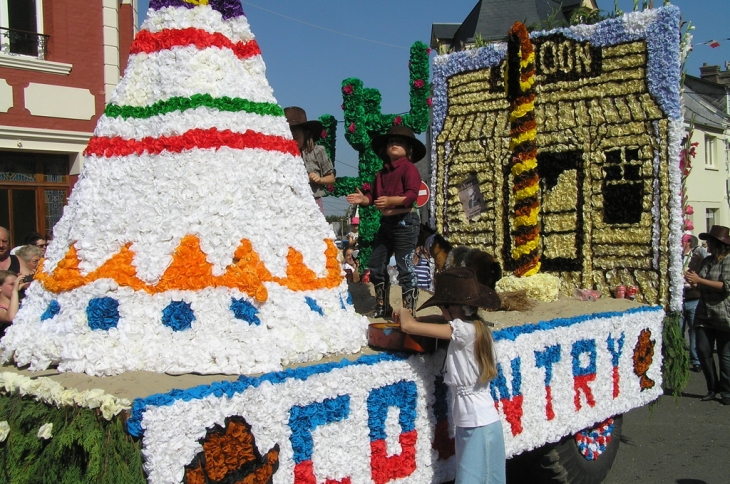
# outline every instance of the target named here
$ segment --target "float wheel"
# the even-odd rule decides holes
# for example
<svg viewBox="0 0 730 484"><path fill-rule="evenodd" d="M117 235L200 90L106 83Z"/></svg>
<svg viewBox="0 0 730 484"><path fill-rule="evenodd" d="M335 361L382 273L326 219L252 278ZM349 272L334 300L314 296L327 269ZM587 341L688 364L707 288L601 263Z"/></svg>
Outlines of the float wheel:
<svg viewBox="0 0 730 484"><path fill-rule="evenodd" d="M606 478L616 456L621 437L622 415L618 415L597 424L593 427L563 438L556 444L550 444L514 457L507 462L507 479L508 483L529 482L540 484L556 483L569 484L599 484Z"/></svg>

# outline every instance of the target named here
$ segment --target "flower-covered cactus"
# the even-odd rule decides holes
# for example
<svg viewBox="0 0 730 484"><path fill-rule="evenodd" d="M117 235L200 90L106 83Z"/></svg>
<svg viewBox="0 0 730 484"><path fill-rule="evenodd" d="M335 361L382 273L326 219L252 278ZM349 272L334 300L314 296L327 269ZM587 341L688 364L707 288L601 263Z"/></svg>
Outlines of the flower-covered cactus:
<svg viewBox="0 0 730 484"><path fill-rule="evenodd" d="M337 121L335 117L329 114L324 114L317 119L323 124L323 130L320 138L316 143L324 147L331 160L335 161L336 149L336 135Z"/></svg>
<svg viewBox="0 0 730 484"><path fill-rule="evenodd" d="M333 196L344 196L354 192L367 184L372 184L376 174L382 167L382 161L370 147L373 137L383 134L393 125L403 125L409 127L416 133L422 133L427 129L429 122L430 95L429 62L430 49L423 42L416 42L410 47L409 82L410 108L409 113L399 114L381 114L381 93L376 89L364 87L361 80L354 78L345 79L342 84L343 106L346 130L345 137L348 142L359 154L358 177L338 177L333 189L329 194ZM363 207L360 211L360 232L359 239L361 268L366 268L372 249L372 243L379 226L379 212L372 207Z"/></svg>

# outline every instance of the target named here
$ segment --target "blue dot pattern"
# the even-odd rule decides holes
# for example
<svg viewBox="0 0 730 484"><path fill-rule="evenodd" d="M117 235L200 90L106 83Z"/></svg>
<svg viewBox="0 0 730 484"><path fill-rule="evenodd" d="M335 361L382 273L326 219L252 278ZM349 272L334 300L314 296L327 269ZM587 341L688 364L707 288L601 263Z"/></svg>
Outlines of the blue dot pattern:
<svg viewBox="0 0 730 484"><path fill-rule="evenodd" d="M314 299L310 297L305 297L305 300L309 307L312 311L316 312L322 316L324 316L324 313L322 309Z"/></svg>
<svg viewBox="0 0 730 484"><path fill-rule="evenodd" d="M183 301L172 301L163 311L162 323L174 331L181 331L191 328L191 324L195 320L195 316L190 304L190 303Z"/></svg>
<svg viewBox="0 0 730 484"><path fill-rule="evenodd" d="M44 312L41 316L41 322L46 320L51 319L60 312L61 307L57 300L52 300Z"/></svg>
<svg viewBox="0 0 730 484"><path fill-rule="evenodd" d="M119 320L118 301L110 297L104 297L91 299L88 304L86 310L88 325L93 330L108 330L117 326Z"/></svg>
<svg viewBox="0 0 730 484"><path fill-rule="evenodd" d="M253 325L260 325L261 321L257 316L258 310L249 302L243 299L232 298L230 308L236 318L247 322Z"/></svg>

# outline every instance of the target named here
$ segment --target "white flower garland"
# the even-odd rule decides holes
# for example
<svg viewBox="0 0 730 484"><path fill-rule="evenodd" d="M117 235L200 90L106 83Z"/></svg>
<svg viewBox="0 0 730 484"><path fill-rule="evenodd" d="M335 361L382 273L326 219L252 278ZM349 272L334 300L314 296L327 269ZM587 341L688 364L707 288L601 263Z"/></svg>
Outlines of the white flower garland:
<svg viewBox="0 0 730 484"><path fill-rule="evenodd" d="M77 406L90 409L99 409L104 419L109 420L123 411L130 410L131 404L129 400L113 396L100 389L81 391L74 389L67 389L58 383L46 377L30 378L17 373L3 371L0 375L0 385L5 393L10 394L17 392L22 396L29 396L40 402L58 407L65 406ZM51 428L47 428L43 435L50 435Z"/></svg>

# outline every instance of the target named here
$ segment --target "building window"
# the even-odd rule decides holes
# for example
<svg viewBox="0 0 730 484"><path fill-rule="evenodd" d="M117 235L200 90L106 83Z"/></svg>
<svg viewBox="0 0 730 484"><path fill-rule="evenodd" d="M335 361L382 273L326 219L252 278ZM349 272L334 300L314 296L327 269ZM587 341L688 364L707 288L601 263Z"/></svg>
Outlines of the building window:
<svg viewBox="0 0 730 484"><path fill-rule="evenodd" d="M706 232L709 232L712 226L717 224L716 223L716 215L717 209L715 208L707 208L706 211Z"/></svg>
<svg viewBox="0 0 730 484"><path fill-rule="evenodd" d="M644 192L645 183L641 172L642 162L640 158L638 148L622 148L604 152L605 160L603 167L604 178L602 187L603 201L603 221L607 224L635 224L640 222L643 208Z"/></svg>
<svg viewBox="0 0 730 484"><path fill-rule="evenodd" d="M716 169L716 166L715 154L716 140L715 136L705 135L705 164L706 168Z"/></svg>
<svg viewBox="0 0 730 484"><path fill-rule="evenodd" d="M4 54L30 56L45 60L47 35L43 35L42 8L42 0L0 0L0 51Z"/></svg>
<svg viewBox="0 0 730 484"><path fill-rule="evenodd" d="M69 193L69 155L58 155L35 153L0 152L0 226L6 227L10 231L11 245L20 244L27 233L38 232L51 239L53 226L60 218Z"/></svg>

